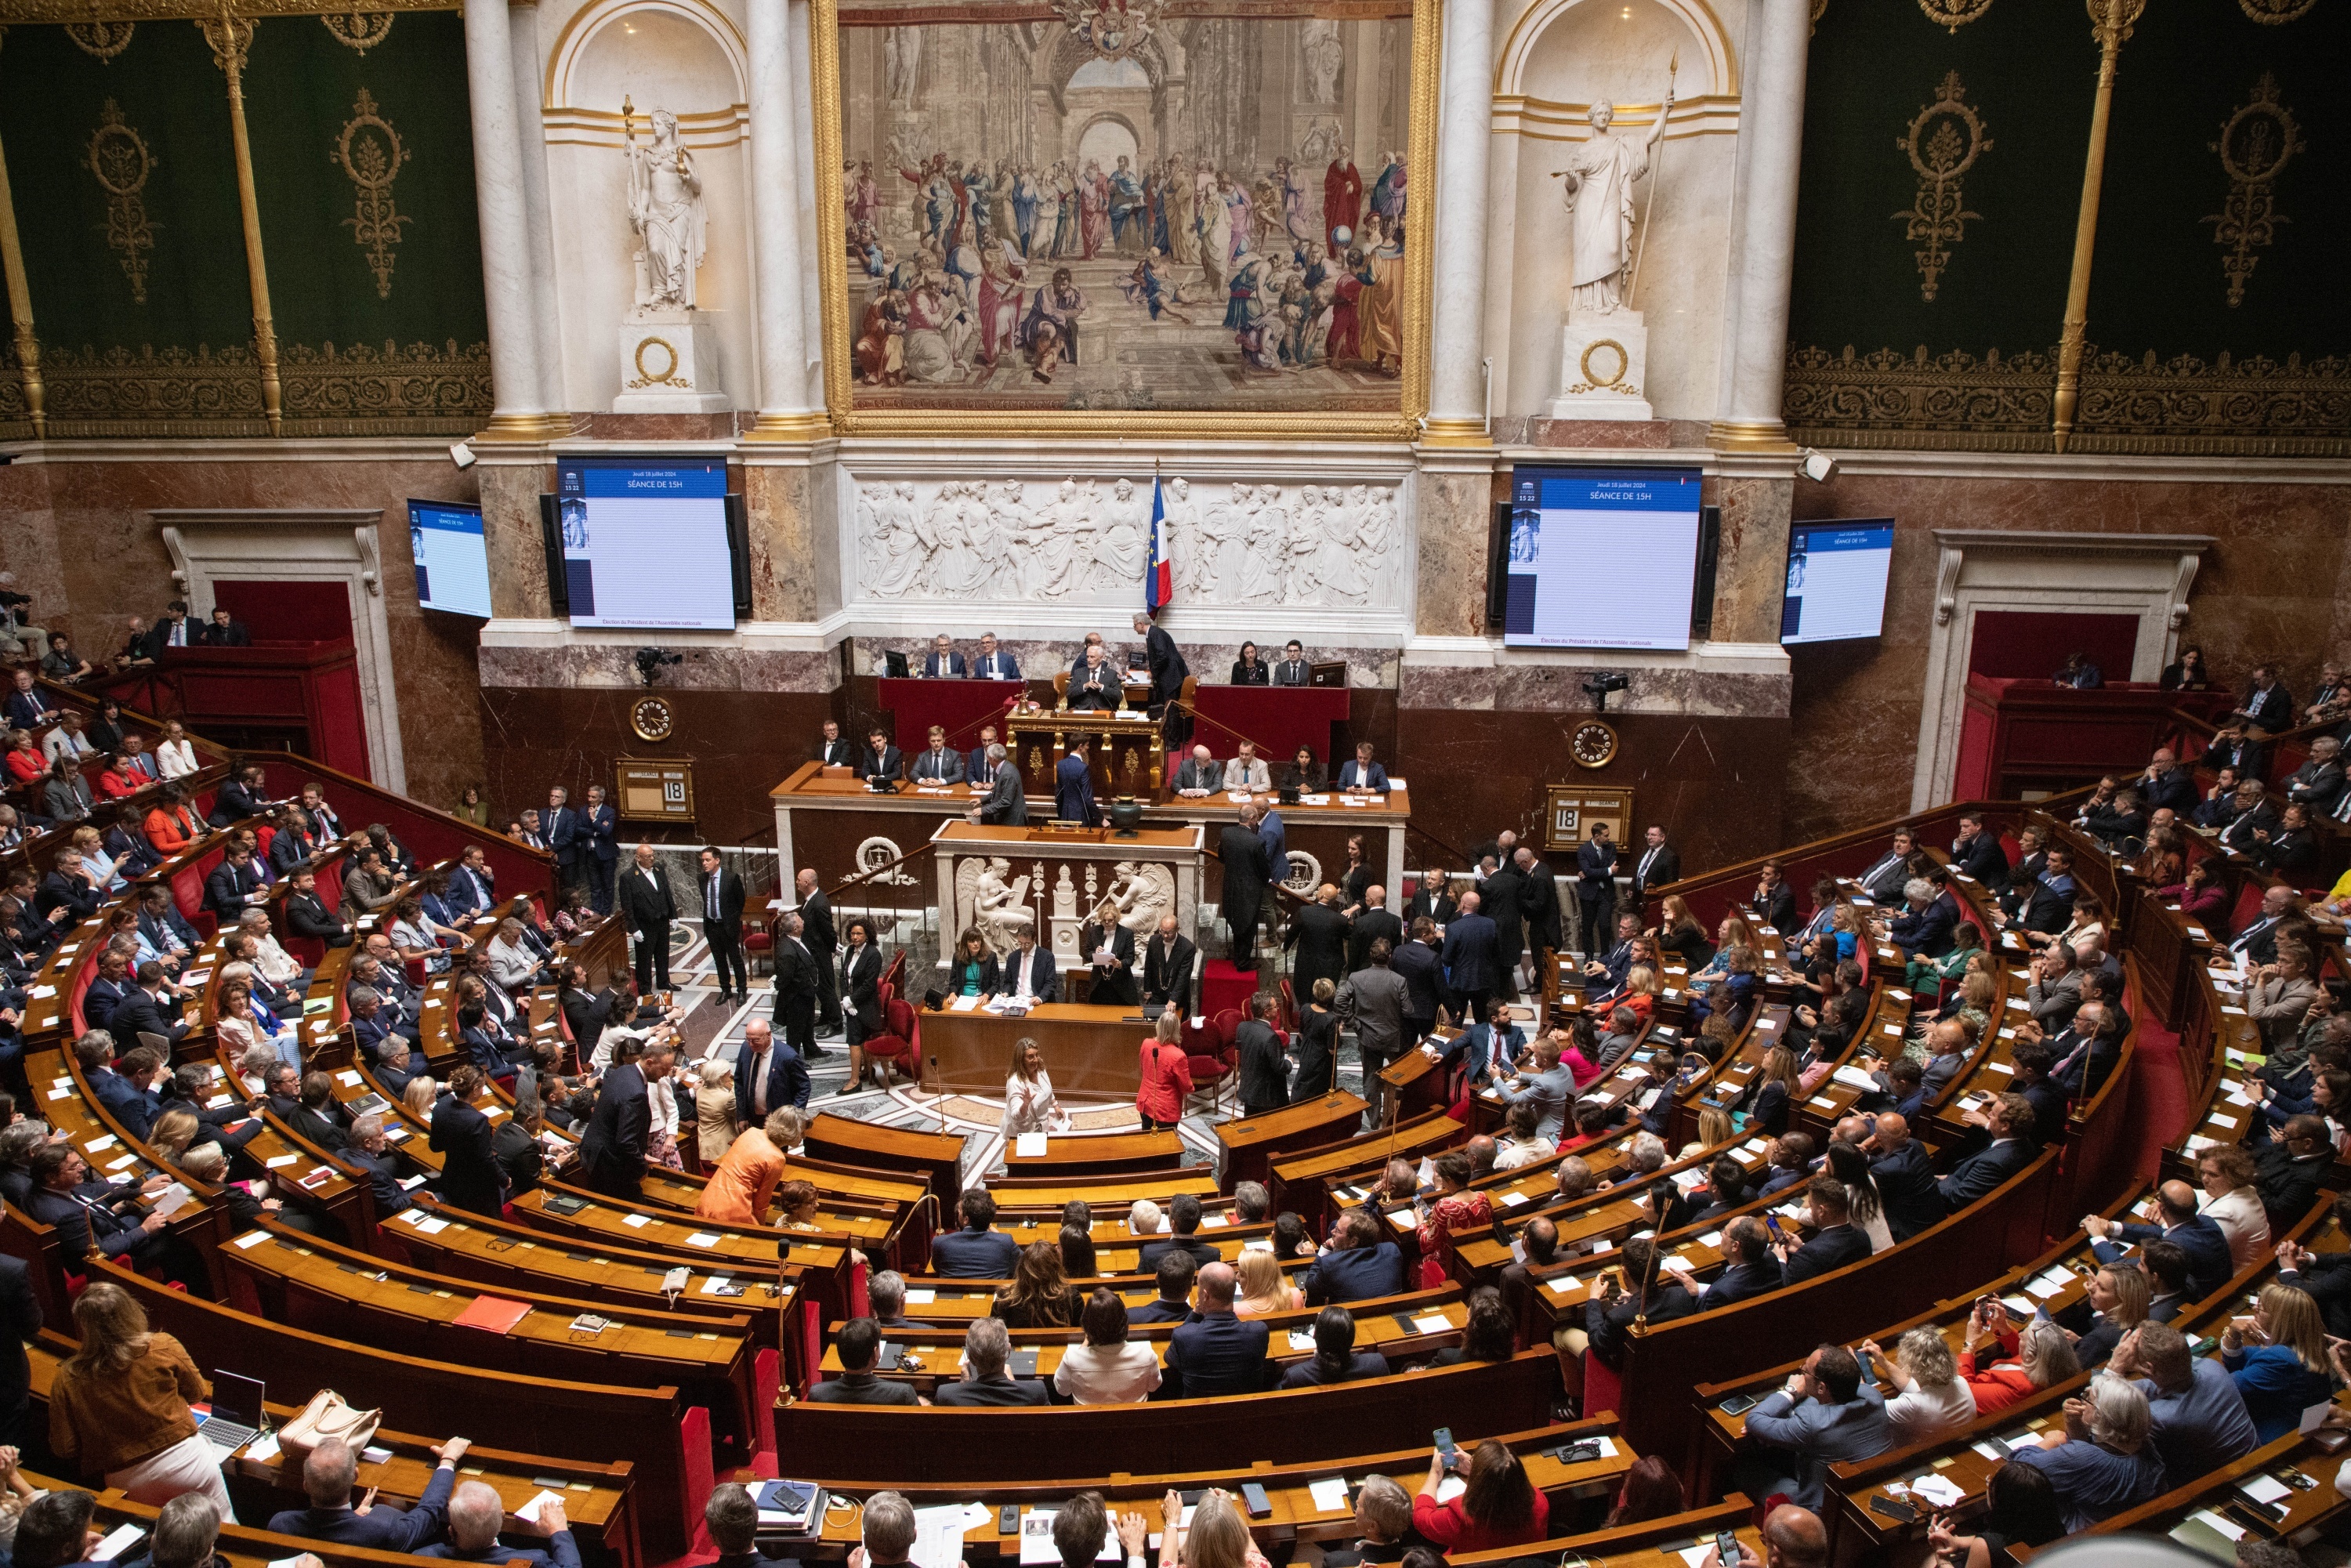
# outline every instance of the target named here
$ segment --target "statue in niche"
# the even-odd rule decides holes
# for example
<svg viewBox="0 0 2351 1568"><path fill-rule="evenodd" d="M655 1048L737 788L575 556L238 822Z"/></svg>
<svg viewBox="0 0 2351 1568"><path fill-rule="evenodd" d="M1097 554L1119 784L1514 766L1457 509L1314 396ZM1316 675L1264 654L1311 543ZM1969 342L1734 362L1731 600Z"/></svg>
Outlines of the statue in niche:
<svg viewBox="0 0 2351 1568"><path fill-rule="evenodd" d="M1589 113L1592 139L1571 146L1568 167L1554 173L1563 179L1571 235L1571 315L1611 315L1624 307L1626 276L1632 261L1631 241L1635 218L1632 186L1650 170L1651 150L1662 135L1674 100L1670 85L1651 132L1639 141L1610 131L1614 110L1608 101L1593 103Z"/></svg>
<svg viewBox="0 0 2351 1568"><path fill-rule="evenodd" d="M676 115L659 108L650 113L650 143L642 146L635 140L632 105L623 98L624 153L628 161L629 222L641 241L636 258L636 302L640 309L694 309L696 303L696 276L706 249L706 218L700 178L680 140Z"/></svg>

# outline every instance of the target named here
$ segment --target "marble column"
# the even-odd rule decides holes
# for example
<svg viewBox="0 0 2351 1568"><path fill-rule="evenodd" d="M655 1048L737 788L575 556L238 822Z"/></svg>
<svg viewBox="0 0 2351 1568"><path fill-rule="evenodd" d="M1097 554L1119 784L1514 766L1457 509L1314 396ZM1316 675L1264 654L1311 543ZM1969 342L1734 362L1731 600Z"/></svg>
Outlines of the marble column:
<svg viewBox="0 0 2351 1568"><path fill-rule="evenodd" d="M1492 0L1450 0L1444 11L1437 181L1441 210L1436 230L1434 295L1431 336L1431 401L1423 440L1429 444L1489 446L1485 423L1484 329L1492 77Z"/></svg>
<svg viewBox="0 0 2351 1568"><path fill-rule="evenodd" d="M1731 259L1724 320L1731 335L1725 350L1727 371L1712 434L1717 447L1766 451L1788 445L1782 411L1811 16L1808 0L1758 0L1750 8L1750 62L1740 103L1741 174L1737 242Z"/></svg>
<svg viewBox="0 0 2351 1568"><path fill-rule="evenodd" d="M539 371L538 405L552 413L560 413L569 407L565 387L542 112L542 64L538 21L539 0L509 0L511 61L518 147L527 226L523 242L529 267Z"/></svg>
<svg viewBox="0 0 2351 1568"><path fill-rule="evenodd" d="M802 180L793 154L795 140L808 133L795 89L787 0L748 0L751 183L754 193L753 238L759 368L758 415L753 439L805 441L830 434L830 426L820 412L810 406L807 322L803 310L800 205Z"/></svg>
<svg viewBox="0 0 2351 1568"><path fill-rule="evenodd" d="M529 230L519 131L517 123L511 27L507 0L465 0L464 21L485 290L493 371L494 412L482 439L532 442L568 433L569 422L549 413L545 402L533 275L527 237Z"/></svg>

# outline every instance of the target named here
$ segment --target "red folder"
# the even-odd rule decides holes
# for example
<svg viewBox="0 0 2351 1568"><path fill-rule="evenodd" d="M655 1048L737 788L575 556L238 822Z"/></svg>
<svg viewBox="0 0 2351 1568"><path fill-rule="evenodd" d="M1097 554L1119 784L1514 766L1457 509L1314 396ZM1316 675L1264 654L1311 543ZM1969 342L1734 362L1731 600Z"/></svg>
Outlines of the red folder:
<svg viewBox="0 0 2351 1568"><path fill-rule="evenodd" d="M531 1311L529 1304L487 1295L477 1296L453 1322L458 1324L474 1327L499 1334L507 1333Z"/></svg>

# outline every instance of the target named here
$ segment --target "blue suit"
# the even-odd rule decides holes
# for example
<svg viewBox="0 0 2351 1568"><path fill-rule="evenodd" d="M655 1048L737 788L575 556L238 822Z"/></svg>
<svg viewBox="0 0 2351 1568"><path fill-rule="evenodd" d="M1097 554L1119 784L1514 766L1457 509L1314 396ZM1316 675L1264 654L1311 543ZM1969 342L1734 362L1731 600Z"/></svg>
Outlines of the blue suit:
<svg viewBox="0 0 2351 1568"><path fill-rule="evenodd" d="M1696 1300L1696 1311L1715 1310L1782 1289L1785 1282L1782 1267L1776 1258L1768 1256L1761 1262L1734 1265L1706 1285Z"/></svg>
<svg viewBox="0 0 2351 1568"><path fill-rule="evenodd" d="M952 677L963 678L969 674L963 654L951 653L945 656L945 664L943 668L941 655L935 651L925 656L922 674L925 678Z"/></svg>
<svg viewBox="0 0 2351 1568"><path fill-rule="evenodd" d="M1360 787L1367 787L1376 792L1384 794L1390 792L1390 783L1384 766L1375 760L1370 766L1368 777L1362 773L1356 761L1351 758L1342 766L1338 779L1338 787L1343 789Z"/></svg>
<svg viewBox="0 0 2351 1568"><path fill-rule="evenodd" d="M1939 957L1949 953L1955 944L1956 914L1945 897L1939 894L1920 913L1907 912L1891 921L1890 940L1908 956Z"/></svg>
<svg viewBox="0 0 2351 1568"><path fill-rule="evenodd" d="M993 1229L977 1231L967 1228L936 1236L932 1243L931 1266L934 1274L957 1278L1010 1279L1019 1256L1019 1246L1009 1234Z"/></svg>
<svg viewBox="0 0 2351 1568"><path fill-rule="evenodd" d="M1782 1492L1798 1506L1817 1511L1823 1505L1826 1475L1831 1463L1871 1458L1893 1448L1896 1440L1886 1416L1884 1397L1876 1386L1864 1382L1852 1401L1830 1406L1810 1398L1800 1404L1783 1389L1774 1392L1747 1415L1745 1444L1749 1450L1734 1469L1734 1482L1755 1498Z"/></svg>
<svg viewBox="0 0 2351 1568"><path fill-rule="evenodd" d="M2189 1273L2183 1293L2190 1299L2201 1299L2222 1288L2233 1274L2234 1267L2226 1237L2211 1218L2200 1214L2185 1223L2167 1228L2139 1223L2123 1223L2115 1233L2124 1240L2100 1239L2092 1248L2099 1261L2109 1264L2123 1256L2126 1243L2138 1243L2160 1238L2179 1245L2188 1257Z"/></svg>
<svg viewBox="0 0 2351 1568"><path fill-rule="evenodd" d="M1500 982L1500 966L1498 931L1492 920L1481 914L1458 915L1447 927L1440 956L1449 988L1456 994L1465 996L1491 992Z"/></svg>
<svg viewBox="0 0 2351 1568"><path fill-rule="evenodd" d="M1181 1396L1190 1398L1259 1392L1267 1385L1269 1327L1260 1320L1242 1321L1230 1312L1205 1314L1196 1311L1173 1331L1165 1355L1165 1370L1181 1377Z"/></svg>
<svg viewBox="0 0 2351 1568"><path fill-rule="evenodd" d="M266 1527L270 1531L343 1545L401 1552L415 1552L441 1531L455 1476L453 1466L438 1465L416 1507L405 1510L379 1503L362 1516L348 1506L335 1509L309 1508L282 1511L271 1517Z"/></svg>
<svg viewBox="0 0 2351 1568"><path fill-rule="evenodd" d="M1092 789L1091 767L1083 754L1071 754L1063 757L1056 767L1056 817L1061 820L1078 822L1090 827L1099 825Z"/></svg>
<svg viewBox="0 0 2351 1568"><path fill-rule="evenodd" d="M152 1091L135 1088L131 1082L111 1071L102 1069L89 1075L89 1086L102 1106L129 1134L142 1141L148 1136L154 1118L162 1112L162 1099Z"/></svg>
<svg viewBox="0 0 2351 1568"><path fill-rule="evenodd" d="M479 1555L461 1556L446 1541L418 1549L414 1555L493 1565L515 1565L518 1568L580 1568L580 1559L571 1532L566 1529L547 1539L548 1552L510 1547L498 1542Z"/></svg>
<svg viewBox="0 0 2351 1568"><path fill-rule="evenodd" d="M1260 822L1258 832L1266 848L1268 863L1277 883L1286 880L1290 872L1286 854L1286 828L1278 811L1269 809Z"/></svg>
<svg viewBox="0 0 2351 1568"><path fill-rule="evenodd" d="M810 1080L805 1062L795 1049L780 1039L771 1040L765 1104L769 1113L787 1107L806 1111L810 1095ZM747 1039L738 1046L733 1057L737 1119L747 1123L753 1120L754 1101L751 1084L754 1056Z"/></svg>
<svg viewBox="0 0 2351 1568"><path fill-rule="evenodd" d="M1406 1289L1405 1260L1397 1244L1384 1239L1374 1246L1325 1252L1304 1271L1299 1281L1310 1305L1343 1304L1402 1293Z"/></svg>
<svg viewBox="0 0 2351 1568"><path fill-rule="evenodd" d="M996 680L1019 680L1021 676L1017 660L1008 652L999 649L996 653L976 655L972 664L972 673L975 678Z"/></svg>
<svg viewBox="0 0 2351 1568"><path fill-rule="evenodd" d="M1947 1211L1955 1214L1992 1191L2028 1165L2036 1151L2022 1140L2002 1139L1960 1162L1938 1186Z"/></svg>

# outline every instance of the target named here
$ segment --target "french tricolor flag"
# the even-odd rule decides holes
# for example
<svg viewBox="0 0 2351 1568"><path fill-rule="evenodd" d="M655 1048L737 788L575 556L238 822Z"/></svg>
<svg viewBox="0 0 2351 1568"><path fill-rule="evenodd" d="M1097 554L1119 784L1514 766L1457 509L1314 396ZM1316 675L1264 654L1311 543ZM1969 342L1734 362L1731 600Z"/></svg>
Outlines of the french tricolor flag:
<svg viewBox="0 0 2351 1568"><path fill-rule="evenodd" d="M1173 588L1172 565L1166 538L1162 480L1155 475L1151 523L1151 552L1145 584L1145 602L1147 611L1155 614L1172 599Z"/></svg>

